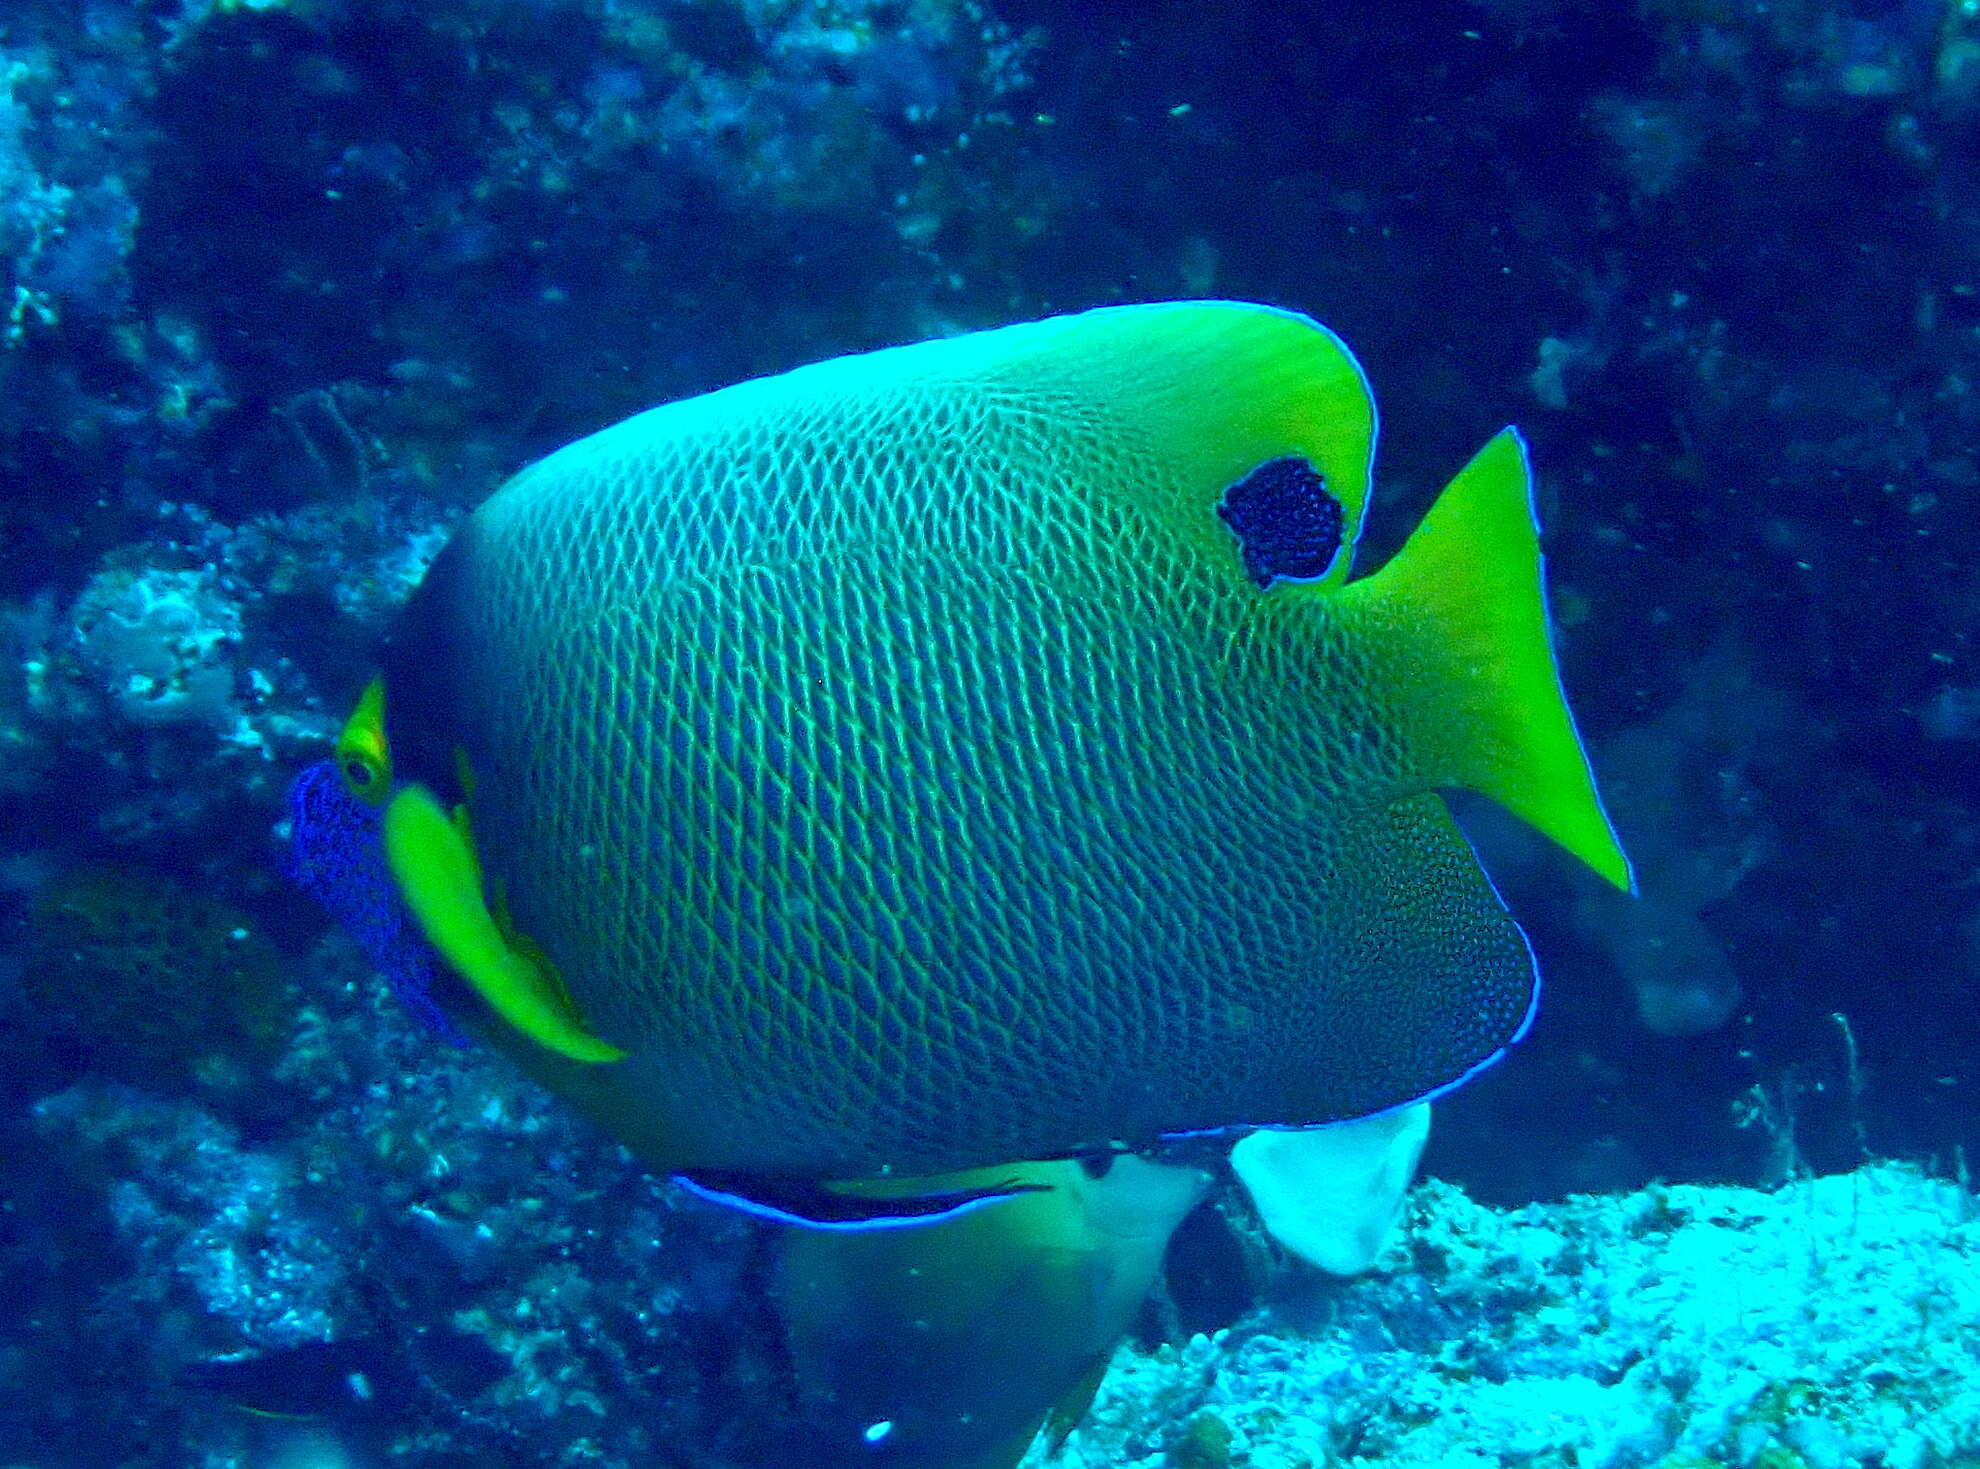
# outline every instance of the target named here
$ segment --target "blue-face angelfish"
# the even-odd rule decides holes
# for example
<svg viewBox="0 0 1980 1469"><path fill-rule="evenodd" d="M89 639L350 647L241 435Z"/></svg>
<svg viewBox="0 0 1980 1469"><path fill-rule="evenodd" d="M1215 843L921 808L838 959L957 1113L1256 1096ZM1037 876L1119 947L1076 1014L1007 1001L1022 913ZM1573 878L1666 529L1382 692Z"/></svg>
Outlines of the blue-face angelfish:
<svg viewBox="0 0 1980 1469"><path fill-rule="evenodd" d="M1019 1164L1143 1151L1179 1136L1363 1119L1439 1095L1495 1060L1529 1023L1537 988L1531 954L1437 793L1459 787L1493 797L1618 887L1630 880L1562 696L1548 631L1526 448L1510 429L1484 445L1385 567L1349 576L1367 497L1376 414L1363 373L1337 337L1305 316L1243 303L1195 302L1110 309L826 362L651 410L558 451L507 482L463 525L405 608L328 773L304 777L297 850L364 896L326 898L414 1000L497 1046L660 1168L770 1212L845 1227L925 1220L1041 1187ZM967 1187L859 1188L969 1171ZM437 955L431 978L403 956Z"/></svg>

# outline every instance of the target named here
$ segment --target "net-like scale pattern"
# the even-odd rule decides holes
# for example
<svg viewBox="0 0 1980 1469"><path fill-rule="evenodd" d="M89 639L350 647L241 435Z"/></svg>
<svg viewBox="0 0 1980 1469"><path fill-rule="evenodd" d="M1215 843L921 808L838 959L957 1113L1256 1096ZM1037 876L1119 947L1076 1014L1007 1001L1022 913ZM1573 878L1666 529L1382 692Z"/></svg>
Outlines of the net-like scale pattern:
<svg viewBox="0 0 1980 1469"><path fill-rule="evenodd" d="M1527 951L1434 795L1395 801L1405 761L1380 695L1385 670L1311 604L1290 620L1247 577L1228 534L1212 555L1145 506L1188 494L1149 432L1065 387L813 370L646 414L560 452L514 480L471 520L410 612L447 670L394 669L428 747L463 749L474 772L473 825L493 893L555 964L590 1028L633 1053L611 1084L677 1146L679 1165L841 1177L926 1173L1230 1125L1312 1122L1365 1114L1451 1082L1505 1043L1530 1002Z"/></svg>

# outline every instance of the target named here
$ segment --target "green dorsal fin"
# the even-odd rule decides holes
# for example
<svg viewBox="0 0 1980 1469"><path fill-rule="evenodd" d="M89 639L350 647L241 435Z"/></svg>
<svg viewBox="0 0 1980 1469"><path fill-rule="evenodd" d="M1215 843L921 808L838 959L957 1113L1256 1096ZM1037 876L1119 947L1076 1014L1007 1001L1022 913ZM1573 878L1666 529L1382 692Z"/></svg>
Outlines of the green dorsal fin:
<svg viewBox="0 0 1980 1469"><path fill-rule="evenodd" d="M1548 836L1620 889L1632 887L1630 866L1604 811L1562 691L1547 616L1531 478L1524 442L1510 427L1490 440L1444 491L1400 552L1377 574L1347 587L1342 601L1374 637L1394 648L1391 697L1416 770L1426 785L1468 789L1488 796Z"/></svg>

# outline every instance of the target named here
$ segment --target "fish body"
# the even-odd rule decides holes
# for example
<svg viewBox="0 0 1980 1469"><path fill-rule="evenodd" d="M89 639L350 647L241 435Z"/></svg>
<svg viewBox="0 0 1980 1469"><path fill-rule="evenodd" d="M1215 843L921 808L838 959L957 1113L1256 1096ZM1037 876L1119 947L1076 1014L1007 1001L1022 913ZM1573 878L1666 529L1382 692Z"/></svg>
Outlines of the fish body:
<svg viewBox="0 0 1980 1469"><path fill-rule="evenodd" d="M1138 1147L1178 1134L1358 1118L1438 1094L1492 1061L1527 1025L1536 990L1529 950L1435 792L1460 785L1497 797L1620 885L1629 881L1560 695L1546 627L1523 444L1503 433L1460 475L1404 552L1374 577L1348 579L1367 492L1376 413L1362 372L1337 338L1305 317L1237 302L1111 309L827 362L654 409L548 456L496 492L437 559L385 651L373 730L390 866L424 932L460 977L451 1010L664 1168L722 1177L842 1180L916 1175Z"/></svg>

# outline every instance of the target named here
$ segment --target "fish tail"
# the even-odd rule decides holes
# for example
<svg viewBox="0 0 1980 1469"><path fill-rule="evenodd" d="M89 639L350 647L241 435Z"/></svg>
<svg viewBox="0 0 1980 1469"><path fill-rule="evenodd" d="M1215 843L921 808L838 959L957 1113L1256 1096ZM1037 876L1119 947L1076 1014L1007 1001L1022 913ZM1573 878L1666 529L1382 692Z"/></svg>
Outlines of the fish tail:
<svg viewBox="0 0 1980 1469"><path fill-rule="evenodd" d="M1632 889L1631 868L1599 800L1590 766L1562 691L1551 635L1526 445L1510 427L1489 441L1447 487L1399 553L1377 574L1343 589L1380 642L1394 649L1391 697L1413 772L1427 786L1463 788L1485 795L1542 832L1618 888Z"/></svg>

